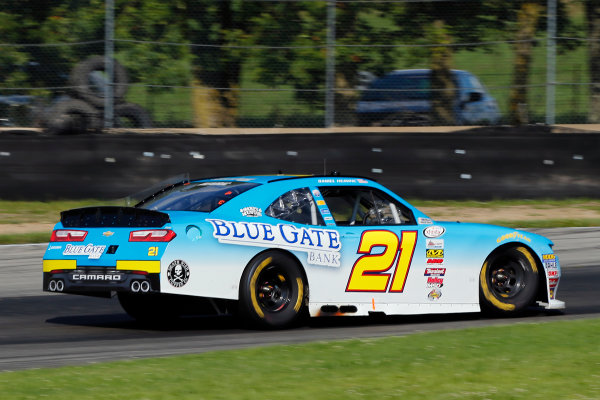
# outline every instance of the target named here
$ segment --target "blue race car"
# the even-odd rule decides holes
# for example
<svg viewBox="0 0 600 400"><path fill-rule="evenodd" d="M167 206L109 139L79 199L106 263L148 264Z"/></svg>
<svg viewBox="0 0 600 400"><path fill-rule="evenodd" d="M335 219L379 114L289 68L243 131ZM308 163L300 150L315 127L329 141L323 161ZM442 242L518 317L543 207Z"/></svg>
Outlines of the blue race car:
<svg viewBox="0 0 600 400"><path fill-rule="evenodd" d="M237 313L262 327L284 327L298 321L301 316L452 313L487 310L502 314L518 313L532 304L549 309L563 309L565 304L555 298L561 271L550 240L532 233L492 225L434 221L380 184L366 178L333 176L245 176L186 181L166 187L133 207L90 207L64 211L54 230L43 260L43 287L45 291L110 297L116 294L126 312L139 320L169 318L188 313Z"/></svg>

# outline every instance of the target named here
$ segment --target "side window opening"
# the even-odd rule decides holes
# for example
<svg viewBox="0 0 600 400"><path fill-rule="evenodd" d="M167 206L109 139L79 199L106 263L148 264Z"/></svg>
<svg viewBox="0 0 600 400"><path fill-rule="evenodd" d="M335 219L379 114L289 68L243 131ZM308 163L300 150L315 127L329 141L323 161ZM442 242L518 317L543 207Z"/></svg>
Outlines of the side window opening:
<svg viewBox="0 0 600 400"><path fill-rule="evenodd" d="M311 225L325 225L322 217L318 211L316 204L310 192L309 188L293 189L279 197L269 206L265 212L267 216L290 222Z"/></svg>
<svg viewBox="0 0 600 400"><path fill-rule="evenodd" d="M403 205L395 201L384 193L376 189L362 188L319 188L328 206L337 225L344 225L348 226L361 225L391 225L414 224L414 217L411 211Z"/></svg>

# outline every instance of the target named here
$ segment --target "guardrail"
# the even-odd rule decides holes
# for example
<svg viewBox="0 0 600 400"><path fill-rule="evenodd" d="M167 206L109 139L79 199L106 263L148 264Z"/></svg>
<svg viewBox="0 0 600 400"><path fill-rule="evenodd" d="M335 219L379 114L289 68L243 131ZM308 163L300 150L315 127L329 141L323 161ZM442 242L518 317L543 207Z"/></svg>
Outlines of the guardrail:
<svg viewBox="0 0 600 400"><path fill-rule="evenodd" d="M191 178L198 177L255 174L329 174L333 169L345 175L370 176L405 197L434 199L553 198L600 196L600 133L553 133L547 126L517 128L481 128L451 132L358 132L214 135L154 134L125 133L65 136L50 136L37 132L3 132L0 136L0 198L38 200L61 198L92 198L107 199L125 197L173 176L188 173Z"/></svg>

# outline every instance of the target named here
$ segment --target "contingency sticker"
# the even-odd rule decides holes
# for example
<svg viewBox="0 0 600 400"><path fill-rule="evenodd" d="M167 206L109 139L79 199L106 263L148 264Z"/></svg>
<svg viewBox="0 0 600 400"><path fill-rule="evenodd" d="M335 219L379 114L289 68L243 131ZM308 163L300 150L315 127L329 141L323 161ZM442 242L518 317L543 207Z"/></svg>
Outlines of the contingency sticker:
<svg viewBox="0 0 600 400"><path fill-rule="evenodd" d="M102 245L98 245L96 246L92 244L82 245L75 245L67 244L62 254L65 255L86 256L90 259L99 259L105 250L106 246Z"/></svg>
<svg viewBox="0 0 600 400"><path fill-rule="evenodd" d="M306 252L308 256L307 260L310 264L340 267L340 251L342 246L339 233L333 230L314 228L297 227L293 225L283 224L274 225L256 222L238 222L215 219L206 219L214 226L213 236L221 243L263 247L273 247Z"/></svg>

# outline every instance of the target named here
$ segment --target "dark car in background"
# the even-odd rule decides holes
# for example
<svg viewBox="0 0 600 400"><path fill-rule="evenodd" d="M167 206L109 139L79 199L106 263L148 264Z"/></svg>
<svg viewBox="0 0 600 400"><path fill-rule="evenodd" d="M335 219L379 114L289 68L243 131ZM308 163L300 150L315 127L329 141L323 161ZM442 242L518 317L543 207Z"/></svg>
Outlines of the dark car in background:
<svg viewBox="0 0 600 400"><path fill-rule="evenodd" d="M434 124L431 113L432 104L431 99L431 69L413 69L411 70L397 70L371 81L366 90L363 90L356 108L356 115L360 125L399 126L430 125ZM499 122L501 117L497 102L487 91L476 76L467 71L457 70L451 70L456 90L452 107L456 125L488 124L495 124Z"/></svg>

